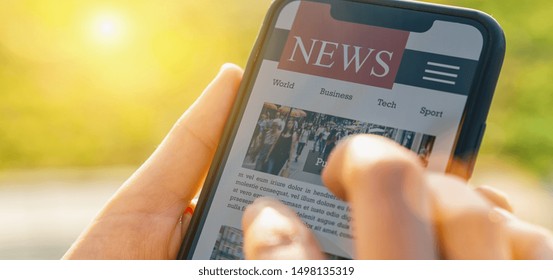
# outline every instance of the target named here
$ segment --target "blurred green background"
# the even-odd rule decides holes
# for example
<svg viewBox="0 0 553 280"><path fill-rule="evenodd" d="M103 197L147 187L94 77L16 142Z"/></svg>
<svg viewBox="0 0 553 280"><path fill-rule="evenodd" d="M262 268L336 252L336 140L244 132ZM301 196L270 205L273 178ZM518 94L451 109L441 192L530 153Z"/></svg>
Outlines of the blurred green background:
<svg viewBox="0 0 553 280"><path fill-rule="evenodd" d="M155 1L79 1L3 0L0 14L0 169L121 165L136 165L146 158L177 118L194 100L224 62L232 61L244 66L269 1L243 0L229 2L208 0L196 1L179 0Z"/></svg>
<svg viewBox="0 0 553 280"><path fill-rule="evenodd" d="M0 194L3 205L30 197L31 189L48 189L39 183L50 180L48 187L63 185L64 189L57 189L61 195L72 189L106 185L103 180L107 177L113 186L97 199L102 202L155 148L175 121L195 99L225 61L245 65L265 13L270 4L270 0L210 0L120 1L0 0L0 189L25 189L18 193ZM477 166L476 180L502 185L514 184L547 191L534 194L527 202L531 208L540 209L535 202L545 195L550 206L553 171L553 2L546 0L519 1L511 0L439 0L434 2L474 8L485 11L495 17L503 27L507 38L507 56L491 110L487 130ZM28 208L15 203L10 209L0 211L0 221L8 221ZM14 233L10 236L0 234L0 248L16 239L21 237L21 233ZM15 253L6 257L49 257L53 255L19 254ZM83 227L79 225L74 233L60 247L66 246ZM101 204L94 204L84 223L98 210ZM35 191L37 200L48 193ZM91 178L105 178L88 185ZM78 204L60 212L72 211ZM39 213L25 212L28 217ZM55 257L64 250L56 249ZM26 223L20 231L28 230ZM534 220L543 223L544 218Z"/></svg>
<svg viewBox="0 0 553 280"><path fill-rule="evenodd" d="M155 1L73 1L3 0L0 12L0 170L30 168L123 165L138 165L152 150L175 120L194 100L222 63L229 61L244 66L270 0L200 1L179 0ZM481 154L515 163L544 179L553 172L553 112L553 82L553 55L551 51L553 44L553 3L543 0L525 1L503 0L451 0L438 2L481 9L491 14L502 24L508 39L507 57L490 116L488 129Z"/></svg>
<svg viewBox="0 0 553 280"><path fill-rule="evenodd" d="M154 1L75 1L3 0L0 19L0 169L120 165L137 165L149 154L175 120L198 95L223 62L230 61L244 66L270 0L252 0L220 1L211 0L193 1L182 0ZM551 51L553 44L553 5L550 1L478 0L436 1L437 2L476 8L490 13L502 24L508 39L507 57L489 120L489 126L481 154L514 162L545 179L553 170L553 82L553 55Z"/></svg>

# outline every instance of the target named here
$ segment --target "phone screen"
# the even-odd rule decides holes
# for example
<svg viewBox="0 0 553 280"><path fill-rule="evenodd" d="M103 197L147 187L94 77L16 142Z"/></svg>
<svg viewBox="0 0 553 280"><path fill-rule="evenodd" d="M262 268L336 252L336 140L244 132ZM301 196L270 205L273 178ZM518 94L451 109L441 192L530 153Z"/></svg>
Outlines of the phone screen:
<svg viewBox="0 0 553 280"><path fill-rule="evenodd" d="M349 2L343 5L332 5L323 1L293 1L281 8L272 22L253 73L245 102L213 188L201 217L188 257L195 259L243 259L241 219L244 208L259 196L271 196L277 198L297 212L305 223L316 235L322 247L331 259L352 258L352 240L348 205L334 196L322 184L320 175L333 148L347 136L362 133L382 135L393 140L416 153L428 168L434 171L445 172L452 155L467 100L485 42L481 27L475 22L409 10L397 12L391 17L387 13L395 8ZM410 18L429 18L416 24Z"/></svg>

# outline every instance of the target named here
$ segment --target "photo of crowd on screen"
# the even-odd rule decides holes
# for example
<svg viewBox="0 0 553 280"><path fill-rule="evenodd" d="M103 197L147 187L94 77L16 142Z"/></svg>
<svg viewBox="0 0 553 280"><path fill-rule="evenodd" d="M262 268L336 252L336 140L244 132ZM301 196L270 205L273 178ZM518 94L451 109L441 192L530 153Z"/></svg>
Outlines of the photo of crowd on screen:
<svg viewBox="0 0 553 280"><path fill-rule="evenodd" d="M264 103L252 137L244 163L245 167L259 171L284 177L289 177L290 165L305 158L304 154L308 152L316 152L325 161L338 142L347 136L362 133L380 135L393 140L403 146L414 151L426 164L436 137L399 129L330 115L271 103Z"/></svg>

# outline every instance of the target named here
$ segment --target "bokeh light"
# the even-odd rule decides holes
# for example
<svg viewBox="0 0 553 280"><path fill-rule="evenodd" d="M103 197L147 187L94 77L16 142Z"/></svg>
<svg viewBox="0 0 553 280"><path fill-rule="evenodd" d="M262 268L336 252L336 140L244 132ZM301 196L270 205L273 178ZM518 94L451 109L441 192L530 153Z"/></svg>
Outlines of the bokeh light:
<svg viewBox="0 0 553 280"><path fill-rule="evenodd" d="M94 37L99 43L104 44L114 44L121 41L125 35L125 24L124 20L121 15L113 14L102 14L95 17L92 26L92 32Z"/></svg>

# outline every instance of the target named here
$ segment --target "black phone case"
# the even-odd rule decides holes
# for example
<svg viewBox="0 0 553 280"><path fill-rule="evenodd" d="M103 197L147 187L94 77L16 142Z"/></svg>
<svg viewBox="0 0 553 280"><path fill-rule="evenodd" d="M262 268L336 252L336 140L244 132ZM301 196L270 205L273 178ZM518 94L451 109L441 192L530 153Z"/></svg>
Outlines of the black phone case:
<svg viewBox="0 0 553 280"><path fill-rule="evenodd" d="M397 8L432 13L439 17L455 17L461 22L468 20L478 22L485 30L484 46L479 64L475 76L475 80L470 90L451 158L446 172L467 179L471 176L486 126L486 120L505 54L505 37L500 25L490 16L477 10L412 1L390 0L308 0L315 2L332 3L347 2L368 3L384 7ZM197 230L206 220L205 207L210 204L216 190L213 186L219 182L223 167L226 163L230 147L238 129L237 121L242 118L250 92L255 81L252 77L258 72L265 48L280 10L288 3L299 0L274 0L265 18L259 34L247 63L235 106L233 108L227 125L207 176L192 219L176 259L187 259L191 258L190 250L194 244Z"/></svg>

